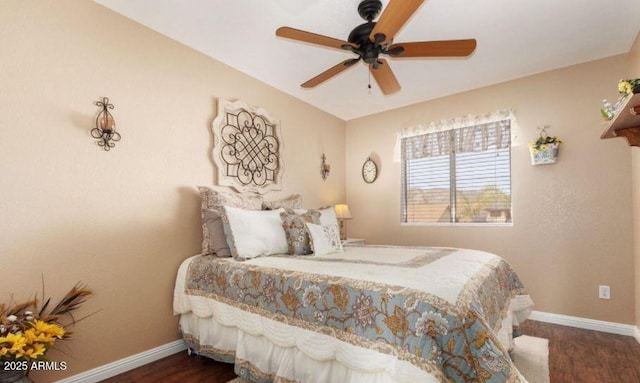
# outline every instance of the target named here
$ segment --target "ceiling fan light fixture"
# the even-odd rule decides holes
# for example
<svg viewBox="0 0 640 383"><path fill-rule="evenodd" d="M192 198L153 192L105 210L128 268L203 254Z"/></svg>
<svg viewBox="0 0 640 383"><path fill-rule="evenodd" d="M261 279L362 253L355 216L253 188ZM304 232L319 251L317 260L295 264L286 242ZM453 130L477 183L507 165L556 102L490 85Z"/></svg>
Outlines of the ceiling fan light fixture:
<svg viewBox="0 0 640 383"><path fill-rule="evenodd" d="M360 50L363 61L369 64L376 62L378 58L380 51L379 47L375 46L372 42L367 44L362 45Z"/></svg>
<svg viewBox="0 0 640 383"><path fill-rule="evenodd" d="M349 51L357 55L357 58L348 59L328 69L302 84L302 88L310 88L318 85L326 81L352 66L361 59L369 66L369 72L374 77L382 92L386 95L399 91L401 87L386 60L380 57L381 54L388 55L392 58L464 57L472 54L476 46L475 39L459 40L407 42L392 44L395 35L419 8L425 0L390 0L381 14L382 4L381 0L362 0L357 7L360 15L366 22L355 27L350 33L347 41L288 27L277 28L276 36L287 38L326 47ZM380 14L377 22L373 20Z"/></svg>

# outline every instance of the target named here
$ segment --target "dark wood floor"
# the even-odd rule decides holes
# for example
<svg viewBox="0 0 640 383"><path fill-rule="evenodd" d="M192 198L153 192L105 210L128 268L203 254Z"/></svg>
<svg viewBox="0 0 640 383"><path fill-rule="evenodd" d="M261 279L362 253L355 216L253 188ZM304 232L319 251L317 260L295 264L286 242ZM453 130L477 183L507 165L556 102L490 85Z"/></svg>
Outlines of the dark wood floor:
<svg viewBox="0 0 640 383"><path fill-rule="evenodd" d="M205 357L194 356L190 356L185 351L170 356L149 364L116 376L101 382L106 383L179 383L225 383L235 378L234 367L232 364L223 363L214 361Z"/></svg>
<svg viewBox="0 0 640 383"><path fill-rule="evenodd" d="M524 334L549 339L550 367L550 379L552 383L640 383L640 344L632 337L603 333L532 321L528 321L521 326ZM183 352L171 356L104 381L108 383L154 383L158 382L169 383L189 383L194 382L225 383L234 378L233 365L220 363L205 358L190 356Z"/></svg>
<svg viewBox="0 0 640 383"><path fill-rule="evenodd" d="M551 383L640 383L640 344L634 337L611 334L533 321L527 321L522 325L522 329L525 334L549 339L549 349L550 379Z"/></svg>

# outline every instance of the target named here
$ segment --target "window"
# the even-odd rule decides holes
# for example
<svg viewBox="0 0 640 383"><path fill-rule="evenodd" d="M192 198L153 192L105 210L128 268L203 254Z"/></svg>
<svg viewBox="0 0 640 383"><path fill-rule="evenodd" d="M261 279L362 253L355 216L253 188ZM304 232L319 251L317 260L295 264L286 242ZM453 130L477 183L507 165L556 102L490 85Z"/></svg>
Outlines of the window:
<svg viewBox="0 0 640 383"><path fill-rule="evenodd" d="M435 131L431 128L429 133L409 135L401 139L402 187L402 222L411 223L463 223L486 224L511 223L511 187L510 154L511 118L452 129Z"/></svg>

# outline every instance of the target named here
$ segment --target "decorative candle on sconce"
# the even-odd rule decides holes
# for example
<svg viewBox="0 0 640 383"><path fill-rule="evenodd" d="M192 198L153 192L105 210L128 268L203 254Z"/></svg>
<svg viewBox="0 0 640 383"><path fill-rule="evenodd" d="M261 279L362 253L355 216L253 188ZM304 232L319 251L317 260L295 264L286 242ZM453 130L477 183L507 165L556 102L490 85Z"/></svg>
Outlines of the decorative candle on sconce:
<svg viewBox="0 0 640 383"><path fill-rule="evenodd" d="M96 127L91 130L91 136L99 140L98 145L102 147L106 151L108 151L115 146L115 142L120 141L121 137L119 133L115 131L115 120L109 111L109 109L114 109L114 105L109 103L109 99L107 97L103 97L102 101L97 101L95 104L103 109L97 115L96 120Z"/></svg>
<svg viewBox="0 0 640 383"><path fill-rule="evenodd" d="M103 115L100 119L100 127L103 131L110 132L115 130L115 122L112 116L110 115Z"/></svg>
<svg viewBox="0 0 640 383"><path fill-rule="evenodd" d="M336 217L339 223L340 227L340 240L346 240L347 236L346 235L346 224L344 221L352 218L349 208L347 204L339 204L335 206Z"/></svg>

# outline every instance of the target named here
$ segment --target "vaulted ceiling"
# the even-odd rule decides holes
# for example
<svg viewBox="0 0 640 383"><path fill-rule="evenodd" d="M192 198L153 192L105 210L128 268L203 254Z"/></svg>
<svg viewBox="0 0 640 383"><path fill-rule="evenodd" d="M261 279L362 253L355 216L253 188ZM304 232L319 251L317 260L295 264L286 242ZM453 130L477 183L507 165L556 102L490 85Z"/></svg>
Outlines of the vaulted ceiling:
<svg viewBox="0 0 640 383"><path fill-rule="evenodd" d="M277 27L286 26L345 40L354 27L364 22L357 13L358 0L93 0L98 3L274 87L338 117L346 120L562 67L628 52L640 29L640 0L429 0L424 2L404 27L396 34L394 42L442 40L475 38L478 46L472 55L463 59L387 59L403 89L390 95L383 95L365 65L361 62L318 86L308 89L301 88L300 84L342 61L354 57L354 53L311 45L275 36ZM384 8L390 0L382 0Z"/></svg>

